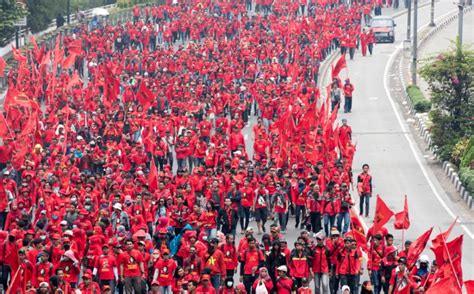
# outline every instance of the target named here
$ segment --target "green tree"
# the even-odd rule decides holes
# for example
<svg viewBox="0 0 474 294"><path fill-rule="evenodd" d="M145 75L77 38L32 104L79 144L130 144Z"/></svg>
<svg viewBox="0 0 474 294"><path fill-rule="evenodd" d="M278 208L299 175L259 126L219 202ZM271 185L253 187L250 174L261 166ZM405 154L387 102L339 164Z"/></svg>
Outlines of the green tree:
<svg viewBox="0 0 474 294"><path fill-rule="evenodd" d="M450 50L425 60L420 72L421 76L428 82L432 100L434 107L430 114L433 125L431 130L433 141L440 149L440 154L443 160L450 160L454 146L461 138L469 138L473 133L474 101L473 102L474 78L474 51L462 47L459 42Z"/></svg>
<svg viewBox="0 0 474 294"><path fill-rule="evenodd" d="M16 21L27 14L26 10L21 3L18 3L14 0L1 0L0 5L0 46L5 46L8 41L14 34L16 29L15 26Z"/></svg>

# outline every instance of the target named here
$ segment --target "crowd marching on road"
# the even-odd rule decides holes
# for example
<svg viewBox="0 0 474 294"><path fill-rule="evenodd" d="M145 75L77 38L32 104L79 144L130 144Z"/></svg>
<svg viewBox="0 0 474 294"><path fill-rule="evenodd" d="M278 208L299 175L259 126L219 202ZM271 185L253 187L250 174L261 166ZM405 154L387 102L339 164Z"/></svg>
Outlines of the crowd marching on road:
<svg viewBox="0 0 474 294"><path fill-rule="evenodd" d="M368 163L355 178L351 170L356 148L347 119L337 122L339 108L351 113L354 88L349 79L342 81L338 74L346 65L346 52L352 60L355 50L373 53L374 37L370 29L363 28L374 9L376 13L391 3L275 0L218 1L190 0L133 8L133 20L114 25L99 22L93 26L79 25L68 34L58 36L53 49L32 40L32 49L23 51L13 48L14 65L8 69L8 89L0 119L0 229L0 285L9 293L339 293L420 293L459 283L459 270L460 256L453 255L458 245L445 242L450 231L432 241L437 254L432 264L423 253L429 233L398 249L385 225L394 214L378 196L373 226L366 232L361 220L369 217L373 186ZM332 53L341 55L332 71L332 80L323 99L317 86L320 64ZM408 208L396 215L396 229L407 229L409 225ZM293 229L299 232L295 243L284 237ZM242 135L243 128L251 128L251 139ZM257 124L249 125L251 116L257 117ZM365 271L369 280L360 281Z"/></svg>

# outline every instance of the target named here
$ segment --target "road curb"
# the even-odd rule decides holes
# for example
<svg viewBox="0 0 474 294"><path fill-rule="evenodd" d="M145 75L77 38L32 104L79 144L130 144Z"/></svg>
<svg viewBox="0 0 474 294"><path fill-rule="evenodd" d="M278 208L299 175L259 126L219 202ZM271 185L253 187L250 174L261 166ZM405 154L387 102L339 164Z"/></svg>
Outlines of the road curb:
<svg viewBox="0 0 474 294"><path fill-rule="evenodd" d="M408 109L408 114L415 120L415 124L419 131L420 136L428 146L429 150L435 157L438 162L442 163L443 170L460 196L471 210L474 210L473 198L470 194L465 186L461 182L458 175L457 170L454 164L448 161L441 161L438 152L438 145L433 144L430 131L430 127L427 124L425 118L427 114L416 113L414 106L406 90L407 85L405 81L402 63L404 59L403 56L400 56L399 71L399 79L401 83L404 103ZM424 36L420 40L417 47L420 48L438 32L457 19L458 19L458 14L456 13L446 18L438 25L433 28ZM469 6L464 9L464 13L468 13L472 11L472 6ZM404 53L401 50L399 55Z"/></svg>

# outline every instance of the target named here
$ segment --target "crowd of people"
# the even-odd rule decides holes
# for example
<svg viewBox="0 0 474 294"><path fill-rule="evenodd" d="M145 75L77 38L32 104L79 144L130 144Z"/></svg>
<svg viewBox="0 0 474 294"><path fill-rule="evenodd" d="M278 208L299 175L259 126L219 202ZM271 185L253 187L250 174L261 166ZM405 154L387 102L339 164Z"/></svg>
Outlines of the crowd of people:
<svg viewBox="0 0 474 294"><path fill-rule="evenodd" d="M337 115L344 96L344 112L351 112L353 87L348 79L343 83L336 74L324 100L317 86L320 63L335 50L353 59L355 50L372 53L373 37L370 31L361 28L373 9L374 3L323 1L193 1L133 8L133 19L113 26L107 22L77 25L69 34L59 35L51 49L32 40L33 48L25 52L12 50L17 65L8 69L9 86L0 120L0 171L0 243L1 285L11 293L311 293L381 293L405 293L403 289L422 290L430 285L434 268L423 256L416 267L407 268L408 242L401 251L393 245L393 237L384 227L368 231L364 245L360 241L361 226L355 227L354 201L351 191L358 193L360 217L369 217L369 201L372 195L372 180L367 163L353 182L352 165L355 150L351 128L345 119L338 126ZM285 237L294 216L294 226L300 233L297 241L288 243ZM363 272L362 249L368 254L367 270L371 280L359 284ZM246 128L250 134L246 140L243 133ZM258 123L249 125L255 116Z"/></svg>

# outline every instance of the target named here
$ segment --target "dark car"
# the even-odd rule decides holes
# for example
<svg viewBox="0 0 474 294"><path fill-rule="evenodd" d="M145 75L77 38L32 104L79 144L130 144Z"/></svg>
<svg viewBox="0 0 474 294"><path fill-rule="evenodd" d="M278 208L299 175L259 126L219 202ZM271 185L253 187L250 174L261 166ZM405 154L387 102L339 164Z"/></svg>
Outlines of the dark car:
<svg viewBox="0 0 474 294"><path fill-rule="evenodd" d="M377 16L371 19L370 26L373 32L377 43L386 42L394 43L395 39L395 27L396 25L393 18L385 16Z"/></svg>

